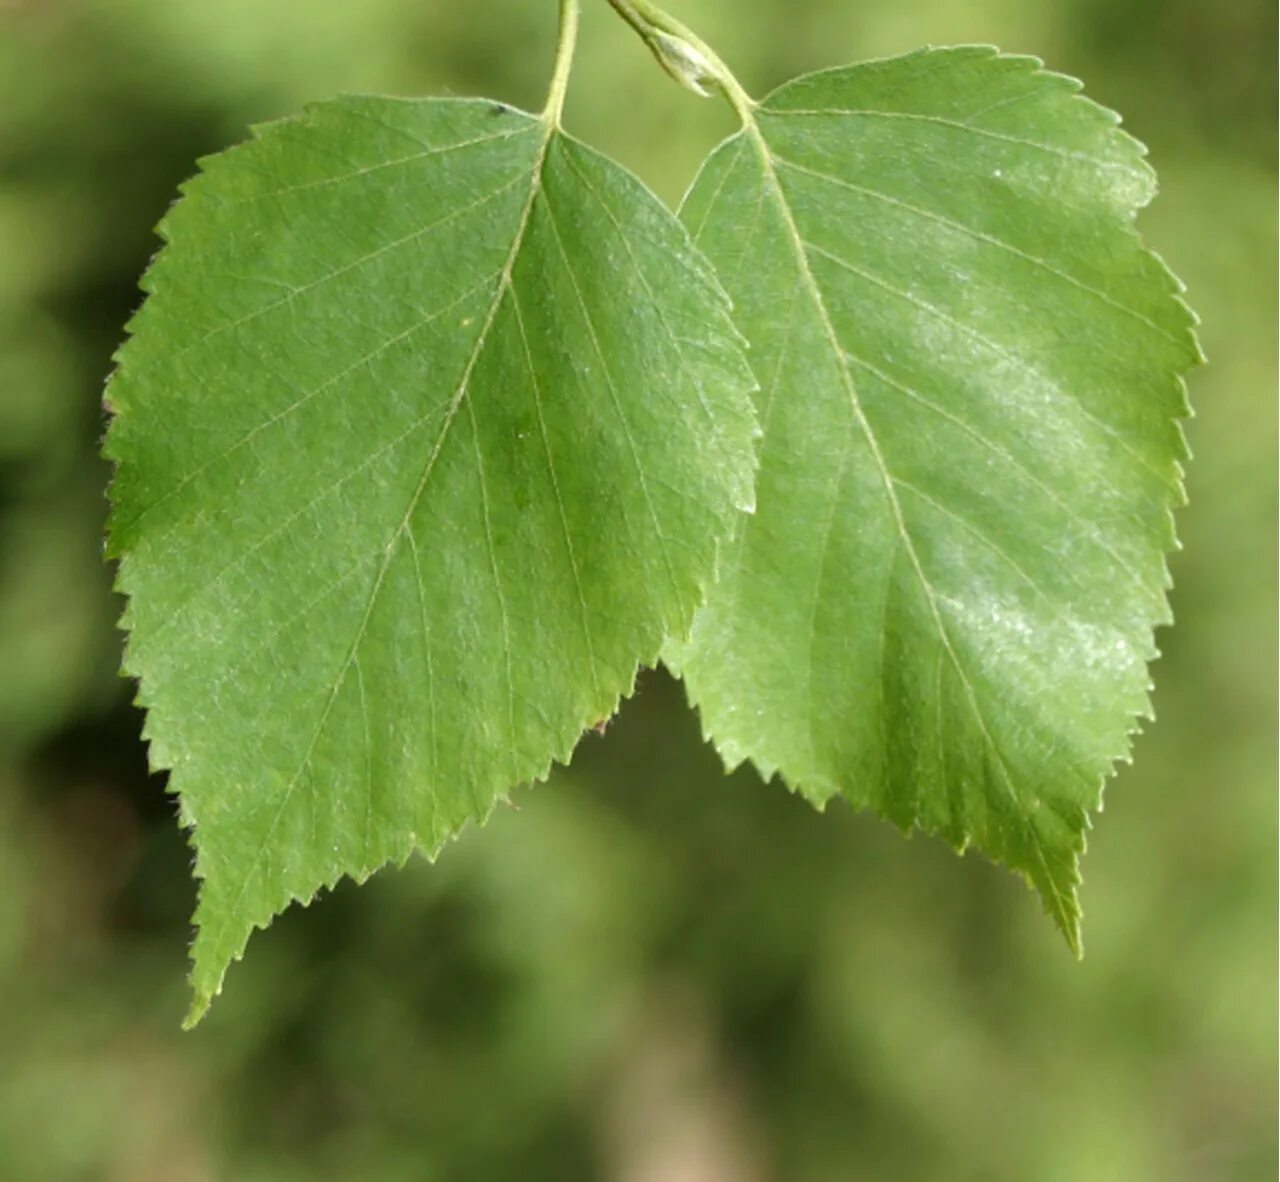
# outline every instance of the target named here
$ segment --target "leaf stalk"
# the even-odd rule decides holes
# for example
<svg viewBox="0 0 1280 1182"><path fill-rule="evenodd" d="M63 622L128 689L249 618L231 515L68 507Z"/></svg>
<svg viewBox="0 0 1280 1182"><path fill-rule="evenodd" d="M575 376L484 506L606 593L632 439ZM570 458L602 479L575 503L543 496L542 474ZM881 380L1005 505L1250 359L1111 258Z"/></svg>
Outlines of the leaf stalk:
<svg viewBox="0 0 1280 1182"><path fill-rule="evenodd" d="M580 19L580 0L559 0L559 28L554 66L543 118L552 129L560 129L563 109L576 46Z"/></svg>

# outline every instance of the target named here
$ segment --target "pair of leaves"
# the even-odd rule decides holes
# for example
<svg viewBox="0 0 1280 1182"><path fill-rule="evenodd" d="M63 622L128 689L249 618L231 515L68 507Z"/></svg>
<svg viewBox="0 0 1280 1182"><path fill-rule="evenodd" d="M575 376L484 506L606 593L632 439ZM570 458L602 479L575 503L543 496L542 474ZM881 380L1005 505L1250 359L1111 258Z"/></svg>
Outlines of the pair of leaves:
<svg viewBox="0 0 1280 1182"><path fill-rule="evenodd" d="M105 450L116 463L110 543L129 602L127 670L139 677L154 765L171 769L202 878L192 976L198 1019L255 927L322 886L440 846L519 782L542 778L660 655L681 673L728 765L749 759L821 804L835 794L986 852L1030 878L1072 943L1078 938L1077 859L1100 786L1145 704L1152 626L1166 620L1164 559L1180 489L1182 373L1197 358L1190 320L1171 278L1130 227L1154 187L1138 146L1067 80L986 49L959 48L807 76L775 92L707 162L677 221L630 175L542 120L484 101L337 99L209 161L161 227L166 241L107 395L114 415Z"/></svg>

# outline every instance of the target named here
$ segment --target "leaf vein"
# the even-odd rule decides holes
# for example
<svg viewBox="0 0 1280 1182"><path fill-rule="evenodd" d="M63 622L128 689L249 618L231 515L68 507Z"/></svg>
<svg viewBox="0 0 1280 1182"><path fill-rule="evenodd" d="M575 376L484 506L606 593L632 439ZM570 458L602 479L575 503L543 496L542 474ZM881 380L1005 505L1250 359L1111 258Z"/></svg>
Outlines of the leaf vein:
<svg viewBox="0 0 1280 1182"><path fill-rule="evenodd" d="M1061 612L1060 606L1006 550L964 516L944 505L935 498L914 484L897 477L891 477L895 486L911 493L941 514L953 521L1006 563L1057 615Z"/></svg>
<svg viewBox="0 0 1280 1182"><path fill-rule="evenodd" d="M999 238L927 209L876 190L859 185L837 176L807 167L779 156L775 156L779 163L792 170L870 198L946 227L976 240L995 247L1039 268L1135 320L1174 345L1181 346L1176 338L1141 312L1110 297L1107 293L1080 280L1049 262Z"/></svg>
<svg viewBox="0 0 1280 1182"><path fill-rule="evenodd" d="M382 245L350 262L332 270L305 284L290 289L290 294L272 301L240 317L219 325L177 352L172 360L172 365L215 338L243 327L336 279L351 273L380 257L396 250L476 211L517 185L528 174L520 173L494 190L396 240Z"/></svg>
<svg viewBox="0 0 1280 1182"><path fill-rule="evenodd" d="M598 360L633 463L649 517L658 541L666 571L679 612L683 616L683 596L668 553L668 540L662 531L649 488L647 476L641 463L632 430L623 408L587 303L563 242L551 202L544 198L549 225L566 273L569 279L591 343Z"/></svg>
<svg viewBox="0 0 1280 1182"><path fill-rule="evenodd" d="M430 737L428 784L434 788L436 782L438 765L438 747L436 689L430 638L430 632L420 556L414 531L410 529L407 534L407 540L412 559L415 576L415 588L417 595L422 633L427 686L428 725Z"/></svg>
<svg viewBox="0 0 1280 1182"><path fill-rule="evenodd" d="M512 672L510 623L508 606L502 580L494 539L482 451L479 438L479 430L473 402L468 399L466 407L471 426L480 501L481 514L490 569L499 610L507 703L507 723L510 766L509 779L513 785L519 778L517 768L515 713L515 692ZM477 798L473 803L478 814L484 813Z"/></svg>
<svg viewBox="0 0 1280 1182"><path fill-rule="evenodd" d="M530 380L530 386L549 476L552 486L579 608L580 624L590 666L593 693L597 699L601 696L598 668L589 621L589 615L578 562L568 522L564 500L555 464L543 407L540 388L527 331L517 291L512 287L512 304Z"/></svg>
<svg viewBox="0 0 1280 1182"><path fill-rule="evenodd" d="M128 525L128 529L135 529L147 515L177 496L194 481L221 463L261 434L290 416L319 396L336 387L347 377L396 346L465 303L498 278L500 271L489 275L468 289L448 305L428 315L404 331L379 343L374 349L308 392L301 392L295 401L253 428L222 451L181 479L174 488L146 506Z"/></svg>
<svg viewBox="0 0 1280 1182"><path fill-rule="evenodd" d="M363 865L367 873L374 869L372 857L373 799L372 755L372 740L367 701L361 665L357 654L353 659L353 663L362 730L364 774L365 784L365 806L363 845Z"/></svg>
<svg viewBox="0 0 1280 1182"><path fill-rule="evenodd" d="M706 399L702 384L697 378L680 343L681 339L673 330L663 307L643 270L627 233L597 188L575 162L571 154L565 154L565 159L586 190L594 199L614 229L631 263L633 272L639 280L648 298L652 310L675 347L677 355L707 420L713 424L717 421Z"/></svg>
<svg viewBox="0 0 1280 1182"><path fill-rule="evenodd" d="M1060 158L1088 164L1101 170L1121 171L1133 176L1136 170L1123 163L1061 148L1030 139L975 126L944 117L910 112L894 112L869 109L828 108L824 109L769 109L761 111L761 115L771 118L794 117L829 117L833 116L890 119L897 119L941 126L966 133L1039 151Z"/></svg>
<svg viewBox="0 0 1280 1182"><path fill-rule="evenodd" d="M710 219L710 215L730 178L740 162L746 142L745 138L739 136L732 158L726 165L725 170L715 190L705 207L697 229L691 232L691 237L695 245L700 243L702 235Z"/></svg>
<svg viewBox="0 0 1280 1182"><path fill-rule="evenodd" d="M945 323L1030 377L1044 384L1062 400L1074 406L1080 414L1110 438L1136 462L1164 484L1169 484L1169 477L1154 467L1148 459L1134 449L1117 430L1098 418L1077 399L1072 398L1055 383L1016 353L1005 348L978 330L971 327L932 303L899 288L811 242L802 242L804 248L893 295L910 303Z"/></svg>
<svg viewBox="0 0 1280 1182"><path fill-rule="evenodd" d="M847 360L872 374L878 379L961 430L1000 459L1055 506L1127 576L1137 588L1145 592L1147 588L1135 567L1116 552L1105 540L1096 524L1086 520L1009 452L995 443L979 430L926 397L907 384L896 379L868 361L846 349L845 354Z"/></svg>
<svg viewBox="0 0 1280 1182"><path fill-rule="evenodd" d="M345 182L407 164L477 146L530 134L534 129L531 125L518 130L479 137L425 150L340 174L239 199L220 202L223 207L234 207L264 201Z"/></svg>

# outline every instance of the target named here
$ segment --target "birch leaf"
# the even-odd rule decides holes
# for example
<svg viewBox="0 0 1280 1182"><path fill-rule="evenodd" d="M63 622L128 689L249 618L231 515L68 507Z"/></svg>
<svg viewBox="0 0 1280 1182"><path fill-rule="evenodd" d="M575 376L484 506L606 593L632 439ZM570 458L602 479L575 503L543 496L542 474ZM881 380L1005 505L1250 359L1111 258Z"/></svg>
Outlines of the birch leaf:
<svg viewBox="0 0 1280 1182"><path fill-rule="evenodd" d="M1068 78L1044 72L1037 61L974 47L931 51L802 77L774 92L706 163L682 213L733 298L760 388L757 401L764 431L755 516L744 521L690 642L667 649L728 766L748 759L821 806L835 795L965 848L970 843L1029 879L1072 946L1079 950L1078 860L1103 783L1147 708L1154 626L1169 622L1165 556L1175 545L1170 511L1182 501L1184 374L1200 357L1178 283L1138 239L1132 221L1156 188L1142 148Z"/></svg>
<svg viewBox="0 0 1280 1182"><path fill-rule="evenodd" d="M202 1015L254 928L345 874L359 879L419 848L431 854L519 783L542 778L631 688L638 663L654 663L665 636L686 633L713 573L718 541L752 500L755 427L748 371L723 292L676 219L630 175L541 120L489 102L342 98L261 130L255 140L210 160L161 227L168 244L143 284L149 294L107 393L114 416L105 450L116 463L110 543L129 602L127 671L140 677L153 763L169 770L194 842L200 880L191 1021Z"/></svg>

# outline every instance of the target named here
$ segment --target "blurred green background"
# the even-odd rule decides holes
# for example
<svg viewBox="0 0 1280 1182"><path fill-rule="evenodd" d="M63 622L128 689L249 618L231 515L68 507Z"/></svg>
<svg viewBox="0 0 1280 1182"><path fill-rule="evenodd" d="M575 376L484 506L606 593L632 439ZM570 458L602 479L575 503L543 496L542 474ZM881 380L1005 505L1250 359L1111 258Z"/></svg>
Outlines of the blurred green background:
<svg viewBox="0 0 1280 1182"><path fill-rule="evenodd" d="M254 941L210 1018L192 1035L179 1033L193 892L188 854L161 777L148 777L130 687L117 677L116 601L100 558L106 472L94 452L104 424L99 395L161 215L197 156L243 138L246 127L340 90L486 94L536 109L550 65L554 0L0 0L0 1182L263 1182L494 1179L696 1182L945 1179L1003 1182L1208 1182L1276 1177L1276 404L1275 3L1264 0L671 0L759 93L796 72L940 42L991 41L1077 75L1149 145L1164 191L1142 225L1189 287L1212 364L1193 377L1191 505L1182 515L1173 629L1155 672L1158 717L1113 785L1085 864L1086 960L1076 965L1029 892L1002 872L838 806L822 818L779 786L721 773L676 685L653 673L604 738L587 737L574 764L429 864L421 860L288 914ZM624 160L674 204L707 148L732 127L728 114L671 86L600 0L588 0L569 127Z"/></svg>

